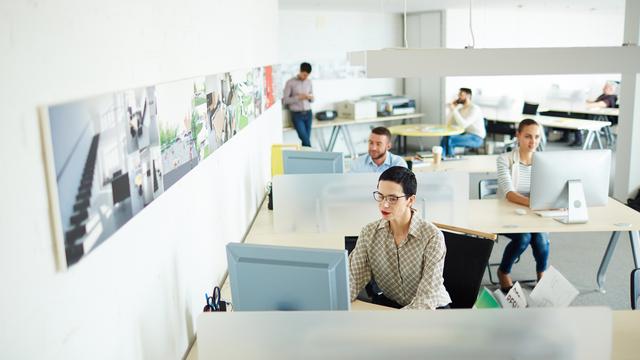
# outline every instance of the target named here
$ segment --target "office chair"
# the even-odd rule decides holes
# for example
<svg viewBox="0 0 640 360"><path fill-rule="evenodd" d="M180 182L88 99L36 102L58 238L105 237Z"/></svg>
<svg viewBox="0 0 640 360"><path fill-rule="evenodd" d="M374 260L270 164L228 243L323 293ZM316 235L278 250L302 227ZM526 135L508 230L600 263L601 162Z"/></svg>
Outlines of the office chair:
<svg viewBox="0 0 640 360"><path fill-rule="evenodd" d="M470 235L443 231L447 251L446 251L443 274L444 281L444 285L448 292L452 301L451 308L472 308L476 301L483 277L485 267L487 266L492 249L494 244L493 240L477 237Z"/></svg>
<svg viewBox="0 0 640 360"><path fill-rule="evenodd" d="M630 288L631 303L631 307L634 311L638 308L638 304L640 299L640 268L637 268L631 271L630 280L631 287Z"/></svg>
<svg viewBox="0 0 640 360"><path fill-rule="evenodd" d="M497 179L484 179L479 181L478 188L479 199L495 199L497 195L498 186ZM500 264L499 262L495 263L491 263L487 262L486 268L489 278L490 283L493 285L498 285L499 282L495 280L494 281L492 268L497 268ZM535 282L538 280L532 279L525 280L518 280L522 283L528 283ZM521 257L518 257L514 263L518 263ZM498 239L495 240L497 243Z"/></svg>
<svg viewBox="0 0 640 360"><path fill-rule="evenodd" d="M371 303L373 300L374 296L382 294L381 290L373 278L365 287L364 291L361 291L357 298L359 300ZM358 236L345 236L345 248L348 252L348 255L354 250L357 242Z"/></svg>
<svg viewBox="0 0 640 360"><path fill-rule="evenodd" d="M536 115L538 114L538 110L539 104L537 103L533 103L525 101L523 105L523 107L522 114L531 115Z"/></svg>

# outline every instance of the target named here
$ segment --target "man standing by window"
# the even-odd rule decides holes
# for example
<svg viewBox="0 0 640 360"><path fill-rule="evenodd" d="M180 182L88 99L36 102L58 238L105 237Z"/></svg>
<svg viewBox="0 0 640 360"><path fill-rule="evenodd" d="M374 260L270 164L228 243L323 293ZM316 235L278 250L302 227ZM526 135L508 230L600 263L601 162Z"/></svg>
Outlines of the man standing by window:
<svg viewBox="0 0 640 360"><path fill-rule="evenodd" d="M310 140L312 120L311 102L314 100L313 94L312 83L308 77L312 70L311 64L304 62L300 66L300 70L298 74L286 82L283 95L283 103L291 112L293 124L302 143L302 146L311 147Z"/></svg>

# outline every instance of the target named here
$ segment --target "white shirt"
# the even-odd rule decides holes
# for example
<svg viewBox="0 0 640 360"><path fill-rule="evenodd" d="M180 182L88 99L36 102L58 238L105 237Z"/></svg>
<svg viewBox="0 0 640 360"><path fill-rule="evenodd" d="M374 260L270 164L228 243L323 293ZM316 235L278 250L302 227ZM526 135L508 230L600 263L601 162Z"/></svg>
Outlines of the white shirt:
<svg viewBox="0 0 640 360"><path fill-rule="evenodd" d="M484 139L486 136L486 132L483 113L479 106L472 103L466 106L459 105L449 112L447 119L447 125L455 125L463 127L466 134L474 134Z"/></svg>

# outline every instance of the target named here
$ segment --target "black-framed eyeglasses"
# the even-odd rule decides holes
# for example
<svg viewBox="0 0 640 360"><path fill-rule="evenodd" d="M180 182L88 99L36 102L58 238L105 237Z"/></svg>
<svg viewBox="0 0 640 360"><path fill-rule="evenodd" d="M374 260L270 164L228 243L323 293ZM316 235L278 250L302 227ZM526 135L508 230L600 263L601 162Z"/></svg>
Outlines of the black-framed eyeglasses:
<svg viewBox="0 0 640 360"><path fill-rule="evenodd" d="M378 191L374 191L373 194L373 198L378 202L382 202L386 200L388 204L392 205L397 203L398 199L401 198L406 198L409 196L405 195L401 196L393 195L384 195Z"/></svg>

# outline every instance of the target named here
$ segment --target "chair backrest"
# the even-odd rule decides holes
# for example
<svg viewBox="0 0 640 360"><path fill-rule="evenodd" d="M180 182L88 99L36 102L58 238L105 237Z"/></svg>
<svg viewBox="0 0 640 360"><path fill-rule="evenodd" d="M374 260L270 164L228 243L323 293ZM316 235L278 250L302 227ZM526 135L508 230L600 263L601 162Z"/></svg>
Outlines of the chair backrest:
<svg viewBox="0 0 640 360"><path fill-rule="evenodd" d="M523 107L522 114L532 115L536 115L538 110L539 104L535 103L530 103L525 101Z"/></svg>
<svg viewBox="0 0 640 360"><path fill-rule="evenodd" d="M497 192L498 188L497 179L483 179L478 182L479 189L478 193L479 195L479 199L489 199L497 197Z"/></svg>
<svg viewBox="0 0 640 360"><path fill-rule="evenodd" d="M445 258L443 275L444 279L444 285L452 299L451 308L471 308L475 303L486 267L494 244L493 240L473 236L469 235L443 231L447 250Z"/></svg>
<svg viewBox="0 0 640 360"><path fill-rule="evenodd" d="M510 123L499 122L494 120L485 119L485 129L488 134L499 134L504 135L515 136L516 130L514 124Z"/></svg>
<svg viewBox="0 0 640 360"><path fill-rule="evenodd" d="M635 268L637 269L632 270L630 278L631 285L631 289L630 293L631 297L631 307L634 311L638 308L638 304L640 299L640 268Z"/></svg>

